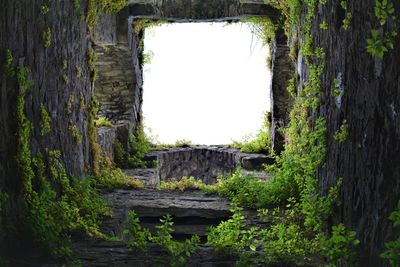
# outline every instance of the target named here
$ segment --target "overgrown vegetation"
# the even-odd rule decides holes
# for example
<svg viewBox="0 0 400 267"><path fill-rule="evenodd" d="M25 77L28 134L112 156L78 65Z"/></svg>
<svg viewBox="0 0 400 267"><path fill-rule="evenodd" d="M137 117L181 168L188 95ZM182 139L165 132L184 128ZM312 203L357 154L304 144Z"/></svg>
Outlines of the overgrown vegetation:
<svg viewBox="0 0 400 267"><path fill-rule="evenodd" d="M92 31L94 30L97 23L103 12L107 12L108 13L113 12L117 12L124 8L126 5L126 0L86 0L87 2L87 6L86 21L88 25L89 30ZM81 4L79 0L74 0L74 6L77 11L79 7L80 9L80 4Z"/></svg>
<svg viewBox="0 0 400 267"><path fill-rule="evenodd" d="M99 117L95 122L96 127L113 127L113 125L109 119L105 117Z"/></svg>
<svg viewBox="0 0 400 267"><path fill-rule="evenodd" d="M96 63L98 59L98 55L96 51L93 49L89 50L87 52L88 67L90 72L91 81L94 82L97 80L98 74L95 64Z"/></svg>
<svg viewBox="0 0 400 267"><path fill-rule="evenodd" d="M390 0L375 0L375 5L374 10L375 16L378 20L381 27L382 27L388 24L388 29L371 29L371 37L367 39L366 50L373 56L377 56L378 58L383 59L384 55L394 48L396 38L398 34L398 29L397 20L393 3L390 2Z"/></svg>
<svg viewBox="0 0 400 267"><path fill-rule="evenodd" d="M42 104L40 107L40 132L41 136L43 136L49 133L51 130L52 121L51 118L44 105Z"/></svg>
<svg viewBox="0 0 400 267"><path fill-rule="evenodd" d="M169 258L163 258L161 263L165 264L167 259L170 266L184 266L187 257L190 257L198 248L198 243L201 241L197 235L193 235L191 238L181 242L173 239L171 234L173 231L173 224L172 217L168 214L161 219L160 218L161 225L156 226L157 230L155 234L151 234L149 230L140 226L140 223L138 218L134 211L130 211L128 214L127 228L124 232L128 238L128 247L132 250L145 250L149 241L159 245L168 254Z"/></svg>
<svg viewBox="0 0 400 267"><path fill-rule="evenodd" d="M323 4L326 2L310 0L304 1L290 0L288 1L267 1L282 11L286 18L284 23L288 36L291 31L293 25L297 24L301 7L306 11L305 21L302 25L302 34L303 38L300 50L308 66L309 72L308 79L301 90L290 89L291 94L294 98L293 107L291 111L289 124L284 130L286 140L285 149L280 156L276 157L277 163L267 169L274 177L268 181L262 181L244 177L238 171L226 179L220 179L215 187L208 186L206 189L217 192L231 199L237 206L257 208L264 207L259 211L260 216L264 217L268 227L260 229L256 228L249 229L244 227L244 218L237 209L231 220L211 229L208 242L217 249L226 249L240 255L239 265L251 265L255 262L260 263L310 264L334 266L344 263L352 264L353 249L359 244L354 232L346 230L343 225L329 226L328 221L337 202L341 179L337 179L337 185L332 187L325 195L321 195L318 189L318 183L317 172L325 161L326 147L326 123L323 117L315 118L314 115L319 108L322 84L321 79L325 65L325 53L322 48L314 47L311 31L315 11L319 3ZM275 203L279 207L270 210L264 208Z"/></svg>
<svg viewBox="0 0 400 267"><path fill-rule="evenodd" d="M240 148L241 152L250 153L260 153L269 154L273 151L271 151L270 120L269 121L270 113L266 112L263 119L263 123L262 127L258 132L254 138L252 135L245 136L241 141L234 141L231 146L235 148Z"/></svg>
<svg viewBox="0 0 400 267"><path fill-rule="evenodd" d="M388 241L385 245L386 249L385 250L381 255L381 257L389 261L389 262L393 267L398 266L400 265L400 235L398 238L392 241ZM393 226L396 227L400 226L400 200L397 205L397 209L390 214L389 219L393 222Z"/></svg>
<svg viewBox="0 0 400 267"><path fill-rule="evenodd" d="M333 138L340 143L342 143L347 139L349 132L349 126L346 120L344 120L338 131L337 130Z"/></svg>
<svg viewBox="0 0 400 267"><path fill-rule="evenodd" d="M343 18L342 26L344 30L348 30L350 26L352 19L352 14L349 10L348 4L347 0L341 0L340 4L341 8L345 11L346 14L344 20Z"/></svg>
<svg viewBox="0 0 400 267"><path fill-rule="evenodd" d="M151 145L149 140L145 134L142 128L138 128L134 133L129 135L129 147L125 148L120 141L117 140L114 145L114 153L115 161L118 166L122 168L142 168L151 167L144 161L144 157L150 150Z"/></svg>
<svg viewBox="0 0 400 267"><path fill-rule="evenodd" d="M43 45L46 49L47 48L51 46L52 38L52 33L50 27L47 27L42 33L42 37Z"/></svg>
<svg viewBox="0 0 400 267"><path fill-rule="evenodd" d="M143 181L136 179L137 178L127 176L122 170L114 166L112 162L107 157L103 157L100 163L100 169L98 174L91 177L95 186L98 188L104 188L108 189L117 188L130 188L132 189L141 188L145 187Z"/></svg>
<svg viewBox="0 0 400 267"><path fill-rule="evenodd" d="M157 187L158 190L178 190L182 192L184 191L191 190L197 190L202 189L206 186L201 180L197 180L196 181L194 177L181 177L183 178L177 180L173 179L169 181L161 181L159 185Z"/></svg>
<svg viewBox="0 0 400 267"><path fill-rule="evenodd" d="M277 27L269 17L264 16L262 17L253 17L242 19L241 22L245 23L249 26L252 33L256 36L262 41L263 45L267 44L271 46L273 41L275 41L275 33L277 29Z"/></svg>

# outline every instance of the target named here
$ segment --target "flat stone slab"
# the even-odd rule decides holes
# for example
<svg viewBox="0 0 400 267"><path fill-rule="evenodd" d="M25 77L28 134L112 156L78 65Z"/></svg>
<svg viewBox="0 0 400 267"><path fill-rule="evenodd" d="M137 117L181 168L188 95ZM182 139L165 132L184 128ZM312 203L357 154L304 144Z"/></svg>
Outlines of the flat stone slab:
<svg viewBox="0 0 400 267"><path fill-rule="evenodd" d="M124 242L114 241L98 241L83 242L74 244L73 251L73 257L80 260L83 266L88 267L135 267L170 266L168 259L169 257L161 248L153 244L149 244L148 250L143 252L131 251L126 248L126 244ZM187 260L185 266L200 266L209 267L216 266L223 267L234 266L235 261L235 257L220 254L216 252L211 248L200 244L200 249L189 258Z"/></svg>
<svg viewBox="0 0 400 267"><path fill-rule="evenodd" d="M138 190L125 190L121 189L103 192L104 198L112 203L113 217L105 222L101 228L104 232L117 237L123 238L122 232L125 227L125 221L127 217L128 211L134 210L145 227L152 229L159 224L159 219L164 215L169 214L173 216L177 235L185 235L195 233L201 235L205 235L209 226L216 225L222 220L228 219L231 214L229 210L229 203L226 199L200 191L188 191L184 192L176 191L164 191L146 188Z"/></svg>

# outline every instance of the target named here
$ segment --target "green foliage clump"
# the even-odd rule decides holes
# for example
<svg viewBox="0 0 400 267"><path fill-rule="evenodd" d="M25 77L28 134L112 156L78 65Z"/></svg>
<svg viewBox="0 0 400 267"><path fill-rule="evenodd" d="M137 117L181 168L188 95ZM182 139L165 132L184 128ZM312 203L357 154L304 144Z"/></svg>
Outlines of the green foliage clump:
<svg viewBox="0 0 400 267"><path fill-rule="evenodd" d="M139 219L134 211L129 211L127 217L128 217L126 221L127 227L128 228L124 229L123 234L127 236L128 242L128 247L130 250L137 251L144 251L147 247L148 240L150 236L150 232L147 228L143 228L140 224L140 223Z"/></svg>
<svg viewBox="0 0 400 267"><path fill-rule="evenodd" d="M98 55L96 51L93 49L89 50L88 50L87 54L88 66L90 73L92 82L95 82L97 79L98 73L95 65L98 59Z"/></svg>
<svg viewBox="0 0 400 267"><path fill-rule="evenodd" d="M94 97L93 95L88 108L88 128L89 142L90 150L92 165L92 170L94 174L94 175L98 175L100 171L100 165L101 150L100 146L97 142L97 132L95 124L95 120L98 110L99 103L98 102L95 96Z"/></svg>
<svg viewBox="0 0 400 267"><path fill-rule="evenodd" d="M252 137L251 135L243 137L242 141L238 141L234 142L232 146L238 148L240 148L241 152L248 153L262 153L267 154L271 153L271 147L270 128L269 113L265 113L262 127L258 132L255 137Z"/></svg>
<svg viewBox="0 0 400 267"><path fill-rule="evenodd" d="M115 142L114 147L115 161L117 165L122 168L146 168L147 166L146 162L143 159L146 153L150 152L150 145L151 147L150 141L144 132L142 128L138 128L135 133L130 135L129 140L129 149L124 148L122 144L118 141Z"/></svg>
<svg viewBox="0 0 400 267"><path fill-rule="evenodd" d="M64 59L66 60L63 60L63 70L67 70L68 66L68 60Z"/></svg>
<svg viewBox="0 0 400 267"><path fill-rule="evenodd" d="M80 142L82 141L82 137L83 137L81 132L77 126L72 122L72 120L69 121L68 129L71 133L75 141L79 143Z"/></svg>
<svg viewBox="0 0 400 267"><path fill-rule="evenodd" d="M241 208L236 207L231 210L233 214L229 220L221 222L218 226L210 226L207 236L207 244L211 246L217 250L227 253L240 253L244 251L248 242L244 236L246 230L245 217L241 213ZM251 250L254 250L254 247L250 245L251 246Z"/></svg>
<svg viewBox="0 0 400 267"><path fill-rule="evenodd" d="M111 215L111 210L106 206L104 201L93 188L89 178L83 181L79 181L72 178L68 178L66 172L60 159L62 154L58 151L48 151L47 155L38 154L32 161L36 171L36 179L35 186L31 192L30 198L26 199L28 207L28 215L25 223L25 227L28 233L32 235L32 239L47 251L51 252L55 256L64 256L69 255L71 251L68 246L71 234L104 237L104 236L99 230L99 224L102 217ZM55 191L53 185L60 188L60 192Z"/></svg>
<svg viewBox="0 0 400 267"><path fill-rule="evenodd" d="M270 5L279 10L280 10L283 16L280 23L283 27L285 31L285 34L289 37L291 34L291 29L297 25L300 20L301 13L302 1L298 0L289 0L285 1L277 0L264 0L265 3Z"/></svg>
<svg viewBox="0 0 400 267"><path fill-rule="evenodd" d="M113 127L113 125L109 119L105 117L99 117L95 122L96 127Z"/></svg>
<svg viewBox="0 0 400 267"><path fill-rule="evenodd" d="M319 28L320 26L320 29L324 30L328 30L329 28L329 24L325 21L321 23L320 22Z"/></svg>
<svg viewBox="0 0 400 267"><path fill-rule="evenodd" d="M74 0L74 2L73 2L75 10L78 11L81 9L81 0Z"/></svg>
<svg viewBox="0 0 400 267"><path fill-rule="evenodd" d="M182 178L178 180L174 179L167 181L161 181L160 183L157 187L158 190L178 190L183 192L187 190L198 190L204 188L205 184L200 180L195 180L195 178L193 177L182 177Z"/></svg>
<svg viewBox="0 0 400 267"><path fill-rule="evenodd" d="M277 27L269 17L253 17L249 18L243 19L241 21L249 25L250 29L255 36L259 37L263 44L264 45L269 44L267 45L272 45L272 44L275 40L275 33L277 29Z"/></svg>
<svg viewBox="0 0 400 267"><path fill-rule="evenodd" d="M349 132L349 126L346 120L344 120L339 130L335 133L333 138L334 138L337 142L342 143L347 139Z"/></svg>
<svg viewBox="0 0 400 267"><path fill-rule="evenodd" d="M22 179L23 191L24 196L27 200L31 197L32 191L32 181L34 177L34 173L31 166L32 160L29 146L30 136L33 126L31 122L28 119L25 114L25 94L20 94L17 98L17 150L16 154L18 170Z"/></svg>
<svg viewBox="0 0 400 267"><path fill-rule="evenodd" d="M173 147L193 147L194 145L192 141L184 139L178 139L180 140L176 140L175 145L174 143Z"/></svg>
<svg viewBox="0 0 400 267"><path fill-rule="evenodd" d="M375 0L375 4L374 11L376 18L378 18L379 21L382 26L386 24L390 16L393 20L396 20L394 5L387 0L381 0L383 1L377 0Z"/></svg>
<svg viewBox="0 0 400 267"><path fill-rule="evenodd" d="M51 46L52 38L51 40L52 36L52 33L50 27L47 27L42 33L42 37L43 45L46 49L47 48Z"/></svg>
<svg viewBox="0 0 400 267"><path fill-rule="evenodd" d="M34 86L34 81L29 79L28 76L30 72L30 70L26 67L17 67L15 70L17 81L20 88L23 91L30 88Z"/></svg>
<svg viewBox="0 0 400 267"><path fill-rule="evenodd" d="M380 25L383 26L387 24L391 19L392 23L391 29L385 32L383 30L375 29L371 29L371 37L367 39L367 43L366 48L368 53L381 59L383 59L384 55L388 52L393 49L395 44L395 40L398 34L397 29L397 17L395 16L395 12L394 5L387 0L375 0L375 4L374 11L375 15L378 20Z"/></svg>
<svg viewBox="0 0 400 267"><path fill-rule="evenodd" d="M343 20L342 25L343 29L348 30L350 26L352 19L352 14L348 9L348 4L347 0L341 0L340 5L342 9L346 12L346 15L344 19Z"/></svg>
<svg viewBox="0 0 400 267"><path fill-rule="evenodd" d="M306 225L305 220L305 215L302 211L301 204L292 197L284 209L276 208L271 211L267 209L263 209L259 210L259 217L270 226L266 228L254 227L248 228L245 222L245 218L241 213L241 209L236 207L232 210L233 214L231 219L223 222L216 227L211 227L208 234L208 244L218 250L226 253L237 254L240 256L237 266L247 266L256 265L262 263L271 263L303 265L313 264L317 262L324 263L324 266L335 266L343 261L350 262L353 255L353 249L360 243L355 237L355 232L347 231L343 225L334 226L330 235L325 232Z"/></svg>
<svg viewBox="0 0 400 267"><path fill-rule="evenodd" d="M126 6L126 0L87 0L87 8L86 21L88 25L89 30L92 31L94 30L97 23L99 19L103 12L107 12L108 13L113 12L117 13L118 12ZM79 3L78 0L75 0L74 6L77 9Z"/></svg>
<svg viewBox="0 0 400 267"><path fill-rule="evenodd" d="M367 39L367 52L371 54L372 56L376 56L380 58L382 60L384 56L389 50L394 48L395 37L397 36L397 31L386 32L388 33L382 35L381 31L372 28L371 33L371 37Z"/></svg>
<svg viewBox="0 0 400 267"><path fill-rule="evenodd" d="M44 5L41 5L40 11L42 15L46 15L50 10L49 6L46 4L42 4Z"/></svg>
<svg viewBox="0 0 400 267"><path fill-rule="evenodd" d="M148 241L158 244L169 256L169 262L170 266L184 266L186 261L186 257L190 257L192 253L198 250L198 243L201 241L197 235L193 235L191 238L181 242L173 239L171 234L173 231L173 224L172 217L168 214L161 219L160 218L161 225L156 226L157 230L155 234L151 234L149 230L140 226L138 218L135 212L131 211L128 214L128 219L127 221L128 227L124 232L128 237L128 247L133 250L142 250L146 249Z"/></svg>
<svg viewBox="0 0 400 267"><path fill-rule="evenodd" d="M276 190L276 185L272 184L268 181L256 179L249 176L243 176L241 170L239 169L227 177L218 177L216 185L207 185L200 188L207 192L212 193L216 193L219 195L227 198L236 204L243 207L254 208L259 208L272 203L276 202L277 193L273 191Z"/></svg>
<svg viewBox="0 0 400 267"><path fill-rule="evenodd" d="M15 75L15 71L12 65L13 65L13 57L12 52L8 49L6 49L5 52L5 62L4 66L5 72L8 77L13 77Z"/></svg>
<svg viewBox="0 0 400 267"><path fill-rule="evenodd" d="M139 35L141 31L146 30L144 29L149 29L153 27L159 26L167 23L167 21L163 20L144 19L138 19L133 22L133 32L137 35Z"/></svg>
<svg viewBox="0 0 400 267"><path fill-rule="evenodd" d="M386 249L381 255L381 257L389 261L389 262L393 267L398 266L400 265L400 238L399 236L396 240L387 242L385 244ZM389 218L393 223L393 227L398 227L400 224L400 200L397 205L397 210L393 211L389 217Z"/></svg>
<svg viewBox="0 0 400 267"><path fill-rule="evenodd" d="M154 56L154 53L152 51L149 51L142 53L142 59L141 63L142 68L146 65L150 65Z"/></svg>
<svg viewBox="0 0 400 267"><path fill-rule="evenodd" d="M121 169L114 167L110 161L106 158L101 161L100 169L98 174L92 177L95 186L99 188L105 188L109 189L116 188L131 188L135 189L144 187L143 181L137 179L132 177L127 176Z"/></svg>
<svg viewBox="0 0 400 267"><path fill-rule="evenodd" d="M43 136L49 133L51 130L52 121L51 118L44 105L42 104L40 107L40 132L41 136Z"/></svg>
<svg viewBox="0 0 400 267"><path fill-rule="evenodd" d="M156 234L151 236L149 240L161 246L171 257L170 262L172 266L181 266L185 265L186 257L190 257L190 256L194 251L198 250L198 243L201 241L197 235L193 235L190 240L189 238L183 242L176 241L172 239L173 225L172 217L168 214L161 219L160 218L161 225L155 227L157 228Z"/></svg>

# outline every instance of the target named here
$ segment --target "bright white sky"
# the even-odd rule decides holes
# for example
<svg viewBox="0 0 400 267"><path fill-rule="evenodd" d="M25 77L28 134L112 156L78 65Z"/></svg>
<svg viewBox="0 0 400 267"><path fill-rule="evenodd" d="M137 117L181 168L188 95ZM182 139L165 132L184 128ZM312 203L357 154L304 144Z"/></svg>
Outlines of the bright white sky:
<svg viewBox="0 0 400 267"><path fill-rule="evenodd" d="M179 139L191 140L194 144L228 144L235 140L239 140L245 135L255 133L261 128L263 113L270 109L270 96L271 72L266 66L267 47L262 47L261 42L254 37L248 27L244 24L206 23L178 23L159 26L146 31L145 42L145 50L153 53L151 64L146 64L144 72L144 85L143 110L145 127L151 129L150 135L157 136L157 140L162 143L174 143Z"/></svg>

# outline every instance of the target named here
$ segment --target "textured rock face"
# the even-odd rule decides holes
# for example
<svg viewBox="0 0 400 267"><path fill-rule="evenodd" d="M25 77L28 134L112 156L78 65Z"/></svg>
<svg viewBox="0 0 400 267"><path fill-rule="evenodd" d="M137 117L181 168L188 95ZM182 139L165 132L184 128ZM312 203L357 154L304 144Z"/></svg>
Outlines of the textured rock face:
<svg viewBox="0 0 400 267"><path fill-rule="evenodd" d="M129 11L130 15L179 20L198 20L203 21L219 19L233 18L237 18L245 16L266 15L274 19L278 17L278 12L274 9L267 5L262 1L230 0L164 0L150 1L130 0L128 3L130 8Z"/></svg>
<svg viewBox="0 0 400 267"><path fill-rule="evenodd" d="M348 227L356 230L361 241L361 266L386 266L378 256L384 248L384 242L389 238L393 239L399 232L392 229L391 224L387 218L394 209L400 195L400 156L398 152L400 148L400 64L400 35L395 41L395 47L385 56L383 61L373 57L366 52L366 39L370 37L370 28L381 28L374 14L373 2L352 0L348 2L349 10L354 16L348 31L342 29L342 21L345 15L338 1L330 1L319 7L312 33L315 41L315 46L324 48L326 52L326 70L323 76L323 97L319 114L327 118L328 136L328 149L326 164L319 174L321 181L321 190L326 190L328 186L333 185L338 177L343 177L341 204L335 215L335 222L343 221ZM349 135L343 143L336 142L332 137L342 124L345 119L349 126ZM344 91L340 101L332 95L331 87L335 78L340 81L340 86ZM319 23L324 21L329 25L329 29L325 31L319 29ZM394 1L397 17L400 17L400 2ZM303 65L302 82L307 74Z"/></svg>
<svg viewBox="0 0 400 267"><path fill-rule="evenodd" d="M126 121L131 121L132 119L133 107L135 99L135 79L134 64L129 47L127 43L120 43L113 45L97 45L96 50L99 60L95 63L98 71L98 78L95 83L95 94L99 100L100 106L98 115L105 117L115 122Z"/></svg>
<svg viewBox="0 0 400 267"><path fill-rule="evenodd" d="M179 179L184 176L188 177L192 176L208 184L214 184L219 174L225 175L232 172L239 167L243 167L252 170L260 168L262 164L270 164L274 161L267 156L258 154L250 154L242 153L236 149L231 149L224 147L218 147L198 146L200 147L188 148L174 148L164 152L160 152L158 156L158 175L160 180L163 181L171 179Z"/></svg>
<svg viewBox="0 0 400 267"><path fill-rule="evenodd" d="M271 143L275 152L279 154L283 150L284 140L283 134L277 130L280 128L287 126L289 122L289 115L291 107L291 100L287 90L288 82L293 76L294 70L294 65L289 58L290 49L287 44L287 39L282 29L276 33L276 40L271 50L272 60L272 71L273 75L272 80L271 100L272 111L271 134Z"/></svg>
<svg viewBox="0 0 400 267"><path fill-rule="evenodd" d="M49 1L49 13L42 15L40 11L41 1L28 1L24 0L12 1L1 0L0 21L0 77L1 81L0 96L0 184L6 187L8 192L16 192L20 182L15 167L16 143L16 98L19 90L15 77L6 77L4 70L5 49L9 49L14 57L13 67L20 66L27 66L30 70L29 78L35 81L35 85L26 92L26 101L25 110L29 120L33 122L34 128L30 140L30 149L34 155L44 148L60 150L68 173L77 177L82 176L89 165L89 150L87 130L88 104L91 99L93 89L91 85L86 56L89 45L86 24L80 19L81 11L75 11L71 1ZM41 104L45 107L53 121L50 133L42 137L40 133L40 120L39 111ZM48 27L51 32L51 46L45 49L42 34ZM74 126L83 137L78 142L69 129L69 125Z"/></svg>
<svg viewBox="0 0 400 267"><path fill-rule="evenodd" d="M98 143L101 147L103 153L108 157L113 160L114 158L114 144L117 138L117 129L113 127L102 127L97 129L97 139Z"/></svg>

